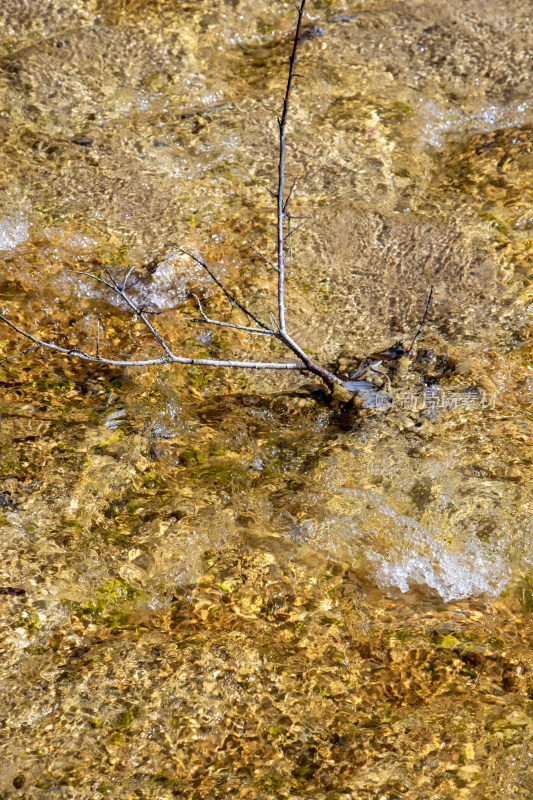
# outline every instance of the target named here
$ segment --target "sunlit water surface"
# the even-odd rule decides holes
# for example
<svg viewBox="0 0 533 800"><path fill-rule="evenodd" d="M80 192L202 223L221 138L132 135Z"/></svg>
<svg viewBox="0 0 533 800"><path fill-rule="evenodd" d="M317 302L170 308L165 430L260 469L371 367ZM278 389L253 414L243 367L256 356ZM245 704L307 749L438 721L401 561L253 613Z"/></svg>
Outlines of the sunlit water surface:
<svg viewBox="0 0 533 800"><path fill-rule="evenodd" d="M0 378L2 680L0 797L295 798L520 799L533 797L533 549L531 499L533 112L530 94L533 45L528 6L522 2L311 2L289 127L288 180L297 177L293 213L310 215L295 239L286 310L293 335L323 363L350 373L360 358L400 341L409 346L434 286L428 321L411 363L395 362L373 377L395 401L384 410L324 402L300 377L189 369L98 369L42 353L3 363ZM53 340L95 349L98 319L101 352L132 357L157 351L111 294L71 270L153 270L134 293L175 348L201 356L284 356L273 344L190 324L199 295L210 315L239 321L209 280L176 246L195 248L214 264L216 274L265 318L275 309L273 275L248 245L272 254L276 120L294 16L293 4L135 2L8 2L0 10L4 54L0 59L2 186L0 205L1 306L15 321ZM7 357L21 344L6 330L0 353Z"/></svg>

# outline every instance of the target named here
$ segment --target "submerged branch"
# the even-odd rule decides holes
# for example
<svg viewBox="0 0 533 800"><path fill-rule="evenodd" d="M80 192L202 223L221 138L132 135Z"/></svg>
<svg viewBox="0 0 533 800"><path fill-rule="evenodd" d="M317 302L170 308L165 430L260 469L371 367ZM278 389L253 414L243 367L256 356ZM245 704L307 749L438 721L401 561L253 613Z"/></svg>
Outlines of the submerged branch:
<svg viewBox="0 0 533 800"><path fill-rule="evenodd" d="M0 364L1 364L10 360L18 358L28 352L38 349L41 345L37 344L32 346L31 346L9 356L0 359ZM2 318L0 314L0 319Z"/></svg>

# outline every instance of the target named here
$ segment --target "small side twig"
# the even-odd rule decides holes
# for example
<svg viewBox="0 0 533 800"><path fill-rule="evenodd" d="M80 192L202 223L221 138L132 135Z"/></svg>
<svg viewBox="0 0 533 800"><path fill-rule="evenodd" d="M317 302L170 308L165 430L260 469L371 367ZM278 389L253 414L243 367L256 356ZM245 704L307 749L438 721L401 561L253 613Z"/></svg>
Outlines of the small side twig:
<svg viewBox="0 0 533 800"><path fill-rule="evenodd" d="M129 291L129 287L127 286L130 275L135 268L136 268L135 265L131 265L129 269L126 276L123 281L122 284L122 288L121 286L122 291Z"/></svg>
<svg viewBox="0 0 533 800"><path fill-rule="evenodd" d="M245 306L233 295L229 292L223 284L209 268L203 258L187 251L183 248L179 248L180 251L191 258L202 267L219 287L230 301L233 304L237 307L247 316L251 319L261 328L265 330L270 330L266 324L264 323Z"/></svg>
<svg viewBox="0 0 533 800"><path fill-rule="evenodd" d="M287 233L284 237L284 243L288 240L290 240L294 233L295 233L302 228L302 225L297 225L297 226L293 228L289 228ZM285 253L285 261L286 259L287 253Z"/></svg>
<svg viewBox="0 0 533 800"><path fill-rule="evenodd" d="M268 266L269 266L274 270L277 272L278 270L277 266L271 261L262 253L258 250L252 245L250 245L250 248L266 262Z"/></svg>
<svg viewBox="0 0 533 800"><path fill-rule="evenodd" d="M129 285L125 286L125 290L129 291L137 285L143 281L150 277L156 272L159 267L159 263L157 263L149 269L146 273L141 275L132 281Z"/></svg>
<svg viewBox="0 0 533 800"><path fill-rule="evenodd" d="M204 311L199 298L196 294L192 294L196 298L202 318L194 318L186 317L186 320L199 323L205 323L221 327L231 328L248 333L260 335L277 335L275 330L256 328L248 326L243 326L236 324L208 318Z"/></svg>
<svg viewBox="0 0 533 800"><path fill-rule="evenodd" d="M431 302L433 293L433 286L431 286L429 294L427 300L423 317L420 323L417 331L414 337L410 347L407 353L408 357L410 358L413 351L415 345L423 330L428 312L430 307Z"/></svg>
<svg viewBox="0 0 533 800"><path fill-rule="evenodd" d="M291 197L297 181L297 178L294 178L283 206L283 210L286 214L291 198Z"/></svg>
<svg viewBox="0 0 533 800"><path fill-rule="evenodd" d="M41 345L38 344L24 349L10 356L0 359L0 364L10 360L18 358L24 354L33 350L38 349Z"/></svg>

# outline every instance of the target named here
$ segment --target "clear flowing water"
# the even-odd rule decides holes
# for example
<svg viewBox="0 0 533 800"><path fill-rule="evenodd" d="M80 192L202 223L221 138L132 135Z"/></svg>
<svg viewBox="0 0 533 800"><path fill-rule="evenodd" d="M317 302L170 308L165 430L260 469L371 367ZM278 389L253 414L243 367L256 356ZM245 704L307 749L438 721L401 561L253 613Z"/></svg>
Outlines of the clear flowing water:
<svg viewBox="0 0 533 800"><path fill-rule="evenodd" d="M40 352L2 363L0 411L1 797L249 798L532 798L533 737L532 339L533 111L530 94L533 46L529 4L522 2L321 2L310 3L289 127L287 181L297 178L293 212L308 217L296 239L288 277L287 314L293 336L322 363L349 374L363 357L414 337L431 285L434 297L415 359L381 364L379 382L394 402L380 409L326 402L298 376L197 369L101 369ZM197 293L210 315L239 321L209 280L174 245L198 249L235 293L266 317L275 307L274 277L249 246L272 253L274 214L270 194L276 172L276 123L295 15L292 3L106 1L73 3L7 0L0 10L0 156L0 306L18 323L60 343L95 348L98 318L101 352L134 356L157 351L105 290L68 270L158 268L136 291L173 347L198 356L284 356L275 344L191 324ZM6 328L0 352L4 358L21 345Z"/></svg>

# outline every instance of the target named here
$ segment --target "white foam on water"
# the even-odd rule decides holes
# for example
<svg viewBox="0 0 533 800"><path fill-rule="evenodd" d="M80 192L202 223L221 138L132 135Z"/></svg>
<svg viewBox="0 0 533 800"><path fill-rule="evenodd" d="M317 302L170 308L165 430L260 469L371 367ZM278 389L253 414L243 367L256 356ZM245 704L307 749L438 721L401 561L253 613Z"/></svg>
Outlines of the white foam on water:
<svg viewBox="0 0 533 800"><path fill-rule="evenodd" d="M493 553L480 542L469 542L460 551L452 552L445 543L432 537L430 532L421 529L400 547L392 547L386 554L370 550L366 555L369 564L373 566L376 583L383 588L395 587L406 593L412 586L424 586L435 591L446 601L480 595L496 596L503 591L511 577L510 569L503 559Z"/></svg>
<svg viewBox="0 0 533 800"><path fill-rule="evenodd" d="M151 310L161 311L176 308L188 298L192 287L200 287L203 295L211 293L216 290L216 286L205 270L190 259L179 261L173 255L161 260L152 276L140 282L131 290L131 297L139 305ZM105 296L110 303L127 309L126 303L116 294L104 288L88 274L84 276L67 272L63 282L81 297L97 298ZM125 278L125 269L111 269L118 283ZM222 279L227 273L226 268L217 264L215 269L218 277ZM138 277L140 273L133 273L131 278Z"/></svg>
<svg viewBox="0 0 533 800"><path fill-rule="evenodd" d="M143 305L161 310L175 308L186 300L192 286L198 286L211 291L216 287L209 275L197 264L190 259L178 261L171 256L161 261L152 277L146 282L141 282L135 290L136 299ZM216 273L219 278L223 278L226 271L217 264Z"/></svg>
<svg viewBox="0 0 533 800"><path fill-rule="evenodd" d="M319 521L305 524L305 541L334 552L344 559L348 558L362 572L383 589L398 589L403 593L414 587L423 587L438 593L444 601L482 595L496 596L504 590L511 578L511 567L494 546L481 540L472 533L458 533L440 530L437 525L425 525L413 518L397 511L383 496L371 491L364 491L355 496L354 515L339 514Z"/></svg>
<svg viewBox="0 0 533 800"><path fill-rule="evenodd" d="M106 427L107 427L113 430L116 430L124 420L126 416L126 409L119 409L108 414L104 423Z"/></svg>
<svg viewBox="0 0 533 800"><path fill-rule="evenodd" d="M533 102L518 102L501 105L494 104L481 107L475 111L467 112L450 104L439 103L435 99L422 97L418 105L413 110L413 115L410 123L416 130L419 144L426 145L439 149L444 146L447 135L454 132L471 135L477 132L487 132L506 127L519 127L533 120Z"/></svg>
<svg viewBox="0 0 533 800"><path fill-rule="evenodd" d="M15 213L0 220L0 251L8 251L13 249L18 245L25 241L29 238L29 224L27 218L21 213Z"/></svg>
<svg viewBox="0 0 533 800"><path fill-rule="evenodd" d="M168 309L178 306L186 299L190 282L189 277L183 274L183 267L170 258L161 262L156 271L146 284L140 283L136 291L137 297L142 304L161 309Z"/></svg>

